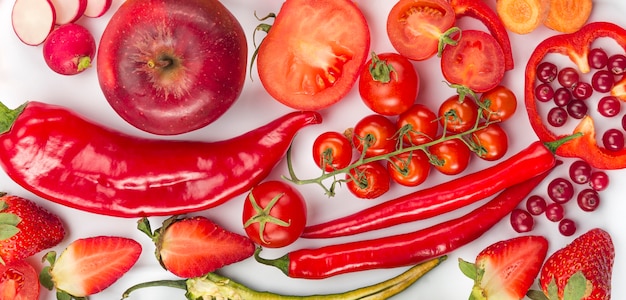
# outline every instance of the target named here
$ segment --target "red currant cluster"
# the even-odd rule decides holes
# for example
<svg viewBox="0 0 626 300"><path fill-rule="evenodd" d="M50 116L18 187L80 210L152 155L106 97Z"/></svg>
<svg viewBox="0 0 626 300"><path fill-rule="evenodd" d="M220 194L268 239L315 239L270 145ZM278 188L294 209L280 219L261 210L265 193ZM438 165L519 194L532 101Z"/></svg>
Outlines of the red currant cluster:
<svg viewBox="0 0 626 300"><path fill-rule="evenodd" d="M576 231L576 224L573 219L565 217L565 212L564 205L575 198L579 208L586 212L591 212L596 210L600 203L600 199L599 192L603 190L608 186L609 180L608 175L603 171L599 170L595 170L586 162L582 160L576 160L570 164L568 178L564 177L558 177L551 180L548 185L547 190L547 198L536 194L532 195L526 200L524 208L517 208L510 214L510 223L514 230L520 233L531 231L534 227L534 220L533 216L538 216L545 213L547 219L553 222L558 222L559 232L565 236L572 236ZM586 185L588 186L577 192L574 185Z"/></svg>

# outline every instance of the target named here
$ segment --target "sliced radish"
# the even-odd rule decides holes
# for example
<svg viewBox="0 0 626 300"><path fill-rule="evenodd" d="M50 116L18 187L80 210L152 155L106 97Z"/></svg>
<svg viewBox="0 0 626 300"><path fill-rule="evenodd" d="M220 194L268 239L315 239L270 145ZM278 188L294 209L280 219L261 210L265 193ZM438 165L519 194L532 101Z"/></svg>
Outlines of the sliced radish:
<svg viewBox="0 0 626 300"><path fill-rule="evenodd" d="M90 17L94 18L99 17L103 15L108 11L112 4L112 0L87 0L87 5L84 14L86 17Z"/></svg>
<svg viewBox="0 0 626 300"><path fill-rule="evenodd" d="M38 45L44 42L47 37L54 27L56 16L54 8L52 4L49 0L16 0L13 7L11 16L12 20L12 25L15 33L22 42L28 45Z"/></svg>
<svg viewBox="0 0 626 300"><path fill-rule="evenodd" d="M77 21L84 13L87 6L87 0L51 0L56 14L56 24L61 25L71 23Z"/></svg>

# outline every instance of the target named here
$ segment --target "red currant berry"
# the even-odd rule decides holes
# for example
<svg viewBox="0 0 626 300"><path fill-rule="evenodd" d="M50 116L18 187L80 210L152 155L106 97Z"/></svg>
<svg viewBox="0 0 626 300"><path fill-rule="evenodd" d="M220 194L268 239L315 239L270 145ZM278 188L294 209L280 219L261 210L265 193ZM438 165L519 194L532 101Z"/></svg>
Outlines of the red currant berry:
<svg viewBox="0 0 626 300"><path fill-rule="evenodd" d="M558 203L551 203L547 205L546 210L546 216L550 221L557 222L563 219L564 217L564 209L562 205Z"/></svg>
<svg viewBox="0 0 626 300"><path fill-rule="evenodd" d="M578 193L577 200L578 206L584 211L589 212L593 211L597 209L600 203L600 198L598 192L590 188L587 188Z"/></svg>
<svg viewBox="0 0 626 300"><path fill-rule="evenodd" d="M548 185L548 195L550 199L557 203L561 203L562 204L567 202L574 197L574 188L572 183L568 180L564 178L559 177L552 180Z"/></svg>
<svg viewBox="0 0 626 300"><path fill-rule="evenodd" d="M510 222L512 227L515 231L519 233L528 232L532 230L534 226L534 219L530 213L524 210L520 209L514 209L510 215Z"/></svg>
<svg viewBox="0 0 626 300"><path fill-rule="evenodd" d="M574 234L576 231L576 224L573 220L569 219L562 219L559 223L559 231L562 235L566 236L570 236Z"/></svg>
<svg viewBox="0 0 626 300"><path fill-rule="evenodd" d="M589 181L591 188L597 191L601 191L607 188L609 183L609 179L607 174L605 172L601 171L596 171L591 173L590 177L590 181Z"/></svg>
<svg viewBox="0 0 626 300"><path fill-rule="evenodd" d="M529 213L533 215L539 215L545 212L547 204L547 203L544 198L538 195L532 195L527 199L526 204L526 208Z"/></svg>

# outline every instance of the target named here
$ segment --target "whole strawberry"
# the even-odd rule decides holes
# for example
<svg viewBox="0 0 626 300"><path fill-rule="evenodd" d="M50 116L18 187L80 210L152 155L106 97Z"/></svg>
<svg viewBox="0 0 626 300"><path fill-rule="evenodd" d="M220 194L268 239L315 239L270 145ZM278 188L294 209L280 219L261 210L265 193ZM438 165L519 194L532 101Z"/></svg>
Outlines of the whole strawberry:
<svg viewBox="0 0 626 300"><path fill-rule="evenodd" d="M7 264L22 260L35 254L41 251L55 246L61 242L65 235L65 230L60 218L32 201L24 198L5 194L0 194L0 225L2 229L0 232L0 263Z"/></svg>
<svg viewBox="0 0 626 300"><path fill-rule="evenodd" d="M614 262L615 250L609 233L599 228L595 228L574 239L570 244L552 254L547 260L542 268L539 282L543 293L534 291L529 292L528 296L532 299L593 300L610 300L612 267Z"/></svg>

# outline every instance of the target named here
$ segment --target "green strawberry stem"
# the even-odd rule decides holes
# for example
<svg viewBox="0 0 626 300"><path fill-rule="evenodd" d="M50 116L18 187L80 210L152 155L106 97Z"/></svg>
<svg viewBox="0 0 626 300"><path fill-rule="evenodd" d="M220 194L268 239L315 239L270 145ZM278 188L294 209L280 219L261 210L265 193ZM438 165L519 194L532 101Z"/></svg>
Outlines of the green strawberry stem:
<svg viewBox="0 0 626 300"><path fill-rule="evenodd" d="M446 256L442 256L412 267L398 276L376 284L343 293L305 296L286 295L257 291L247 287L226 277L213 273L209 273L206 275L185 280L164 280L141 283L133 286L126 290L122 295L122 299L128 298L132 292L142 288L162 286L176 288L186 290L186 298L190 300L203 299L247 299L270 300L309 300L316 299L320 300L381 299L386 299L403 291L428 272L433 269L446 259Z"/></svg>

